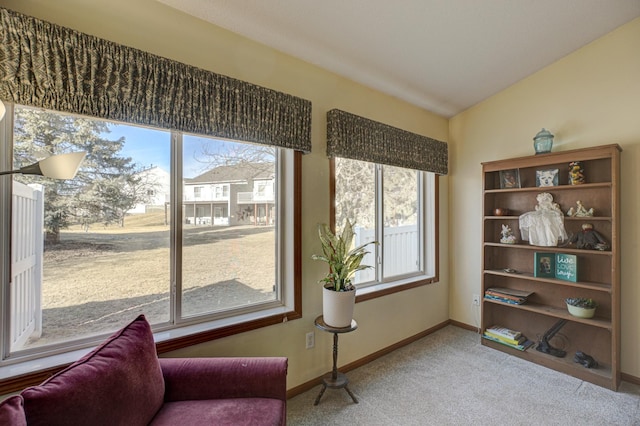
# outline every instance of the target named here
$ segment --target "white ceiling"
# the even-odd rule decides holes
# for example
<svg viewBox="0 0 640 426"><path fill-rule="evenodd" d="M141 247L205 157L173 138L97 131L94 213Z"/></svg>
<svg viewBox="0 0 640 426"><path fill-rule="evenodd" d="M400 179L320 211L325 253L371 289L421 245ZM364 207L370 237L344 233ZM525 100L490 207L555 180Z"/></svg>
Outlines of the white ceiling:
<svg viewBox="0 0 640 426"><path fill-rule="evenodd" d="M640 15L640 0L294 0L157 0L163 3L333 72L447 117L453 116L574 51Z"/></svg>

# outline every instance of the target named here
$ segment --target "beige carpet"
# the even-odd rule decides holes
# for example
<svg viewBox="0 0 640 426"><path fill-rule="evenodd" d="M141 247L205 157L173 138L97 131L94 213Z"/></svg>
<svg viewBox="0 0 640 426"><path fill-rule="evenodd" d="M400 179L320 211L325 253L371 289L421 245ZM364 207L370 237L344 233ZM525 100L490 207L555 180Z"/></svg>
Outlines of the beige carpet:
<svg viewBox="0 0 640 426"><path fill-rule="evenodd" d="M327 389L318 406L312 405L320 390L320 386L288 400L288 426L308 425L506 425L640 425L640 387L623 381L617 393L480 345L478 334L453 326L448 326L424 338L348 373L350 388L359 400L359 404L355 404L344 390ZM340 341L340 345L349 345L346 337Z"/></svg>

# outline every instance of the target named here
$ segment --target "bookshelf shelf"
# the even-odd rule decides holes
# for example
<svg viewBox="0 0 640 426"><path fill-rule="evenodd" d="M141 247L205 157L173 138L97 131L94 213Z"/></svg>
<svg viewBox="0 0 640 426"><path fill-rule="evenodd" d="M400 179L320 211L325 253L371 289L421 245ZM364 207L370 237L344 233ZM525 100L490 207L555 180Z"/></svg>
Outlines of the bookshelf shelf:
<svg viewBox="0 0 640 426"><path fill-rule="evenodd" d="M535 281L543 283L548 283L556 285L581 288L597 291L605 292L611 294L611 286L608 284L592 282L582 282L584 281L575 282L565 281L552 278L546 278L534 277L533 273L523 272L518 275L518 279ZM507 277L513 276L513 273L505 272L501 270L485 270L484 273L498 276Z"/></svg>
<svg viewBox="0 0 640 426"><path fill-rule="evenodd" d="M532 348L526 351L521 351L507 347L498 343L483 339L483 345L487 346L500 351L556 370L565 372L573 376L581 379L608 388L614 376L611 366L606 364L599 364L598 369L587 369L573 362L572 357L559 358L539 352Z"/></svg>
<svg viewBox="0 0 640 426"><path fill-rule="evenodd" d="M582 190L586 189L601 188L610 188L612 183L606 182L602 183L593 183L591 184L587 183L580 185L560 185L552 187L547 187L547 189L553 188L554 191L575 190L581 189ZM485 190L485 194L500 193L512 193L535 192L539 192L542 188L533 186L534 187L527 187L504 189L489 189Z"/></svg>
<svg viewBox="0 0 640 426"><path fill-rule="evenodd" d="M610 217L595 216L593 217L565 217L565 221L586 221L590 222L605 221L610 221L613 219ZM485 216L484 219L487 220L518 220L519 216Z"/></svg>
<svg viewBox="0 0 640 426"><path fill-rule="evenodd" d="M565 253L574 254L578 254L588 256L603 256L610 257L614 254L610 251L588 250L564 247L544 247L521 244L507 244L491 242L485 242L484 245L490 247L495 247L507 249L518 249L541 252Z"/></svg>
<svg viewBox="0 0 640 426"><path fill-rule="evenodd" d="M605 318L599 318L597 317L589 319L579 318L573 316L569 314L566 308L560 308L533 303L528 303L520 305L506 303L494 300L485 300L485 303L493 303L502 305L512 309L518 309L537 313L553 317L559 319L565 319L610 330L611 330L611 321Z"/></svg>
<svg viewBox="0 0 640 426"><path fill-rule="evenodd" d="M483 205L482 292L497 288L516 290L530 294L522 305L488 298L482 300L482 332L493 325L498 325L522 332L528 339L538 343L546 332L561 321L565 321L555 336L548 337L552 346L566 351L566 356L558 357L536 350L536 345L522 351L482 338L484 345L616 391L620 382L620 333L619 186L620 148L617 144L489 162L483 164ZM595 230L609 242L612 249L604 251L579 249L574 244L549 247L534 246L520 239L519 216L535 209L537 193L549 192L565 214L579 199L586 207L595 209L594 217L564 217L564 226L569 236L581 232L583 223L592 223ZM550 276L542 277L535 260L545 256L577 260L577 273L570 277L576 281L567 281ZM568 313L564 300L570 297L582 297L594 299L598 304L595 317L588 319L575 317ZM537 187L536 182L536 170L558 169L558 185L550 187ZM587 184L569 185L568 172L569 162L582 161ZM501 171L518 170L519 187L504 189L500 186ZM572 360L577 350L592 356L599 364L598 368L586 368ZM510 227L518 239L516 244L500 243L500 230L505 225ZM506 216L498 216L493 213L497 208L510 210ZM563 254L574 256L556 256Z"/></svg>

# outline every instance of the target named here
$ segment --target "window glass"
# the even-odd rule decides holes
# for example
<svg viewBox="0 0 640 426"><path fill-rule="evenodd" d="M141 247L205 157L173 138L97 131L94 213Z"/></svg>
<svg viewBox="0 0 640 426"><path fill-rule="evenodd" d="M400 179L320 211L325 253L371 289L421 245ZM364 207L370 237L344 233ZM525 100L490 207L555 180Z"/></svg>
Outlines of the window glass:
<svg viewBox="0 0 640 426"><path fill-rule="evenodd" d="M57 180L25 175L14 175L12 225L12 255L11 352L107 333L125 324L141 312L153 323L167 323L170 318L170 266L169 231L166 204L170 197L168 162L170 147L169 132L123 125L36 109L15 107L13 152L15 168L31 164L49 155L80 151L88 152L74 180Z"/></svg>
<svg viewBox="0 0 640 426"><path fill-rule="evenodd" d="M341 231L348 220L353 224L355 235L354 241L357 246L376 240L376 207L375 164L349 159L335 158L335 215L336 229ZM376 268L371 268L356 272L353 279L354 285L376 280ZM375 250L374 246L369 246L369 253L363 259L362 264L375 266Z"/></svg>
<svg viewBox="0 0 640 426"><path fill-rule="evenodd" d="M335 172L335 221L339 233L348 219L354 224L356 246L372 241L379 241L379 246L368 246L369 254L364 257L362 263L373 267L356 273L354 283L361 288L384 285L396 285L400 280L433 278L435 271L435 180L433 174L424 172L342 158L336 158L334 162Z"/></svg>
<svg viewBox="0 0 640 426"><path fill-rule="evenodd" d="M383 241L384 257L383 271L385 279L419 271L420 265L420 245L418 221L419 207L418 176L417 171L390 166L383 166L383 208L384 226Z"/></svg>
<svg viewBox="0 0 640 426"><path fill-rule="evenodd" d="M276 149L268 147L185 135L183 139L183 152L185 176L183 187L184 199L183 203L184 215L182 261L182 312L185 317L201 314L218 312L276 300L277 292L276 269L276 242L275 193L266 198L263 189L267 182L276 182ZM196 200L190 200L189 194L197 187L203 187L202 196ZM223 192L227 192L227 197L222 197Z"/></svg>

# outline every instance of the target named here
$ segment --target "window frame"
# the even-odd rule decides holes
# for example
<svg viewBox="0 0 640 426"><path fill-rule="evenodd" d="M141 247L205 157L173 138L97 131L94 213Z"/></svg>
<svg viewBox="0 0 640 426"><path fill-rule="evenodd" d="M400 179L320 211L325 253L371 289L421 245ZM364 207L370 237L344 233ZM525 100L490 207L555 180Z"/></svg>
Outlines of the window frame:
<svg viewBox="0 0 640 426"><path fill-rule="evenodd" d="M277 241L279 257L280 282L289 281L280 287L282 305L247 313L240 313L227 318L213 318L203 315L198 318L179 318L172 315L173 323L168 326L164 324L153 327L156 349L159 354L292 320L302 318L301 271L301 213L302 155L300 151L287 150L287 161L281 163L279 173L284 178L278 180L282 199L290 205L283 209L282 229L278 231ZM70 344L53 345L57 350L52 352L42 351L13 358L9 356L8 339L3 336L8 333L11 316L10 309L4 309L8 305L11 276L11 227L12 179L1 179L0 184L0 232L10 238L3 238L0 247L5 255L0 257L0 314L4 326L0 336L0 394L18 391L27 386L38 384L45 378L62 369L93 349L105 336L98 336L91 339L74 341ZM0 151L5 154L0 162L0 170L12 170L13 126L13 104L5 103L6 111L4 119L0 120ZM176 211L171 220L180 220L182 206L182 158L175 150L181 149L181 143L176 144L173 138L181 137L181 133L161 128L171 133L172 148L171 180L174 188L179 188L173 196ZM171 237L174 241L182 241L181 227L171 226ZM179 244L176 250L172 250L171 259L172 268L179 269L179 263L175 257L180 256ZM172 272L171 287L175 289L175 272ZM172 301L172 310L177 305ZM60 351L61 346L68 350Z"/></svg>
<svg viewBox="0 0 640 426"><path fill-rule="evenodd" d="M378 283L364 287L358 287L356 291L356 303L362 302L422 286L434 283L439 281L439 175L434 172L433 185L433 204L431 207L426 199L425 202L425 210L431 208L433 212L433 223L434 233L433 249L434 275L429 277L422 275L403 278L403 277L385 282ZM329 162L330 190L330 228L335 231L336 221L335 217L336 209L336 178L335 157L331 157ZM426 229L422 229L423 235L423 241L426 241ZM378 168L376 164L376 173L378 173Z"/></svg>

